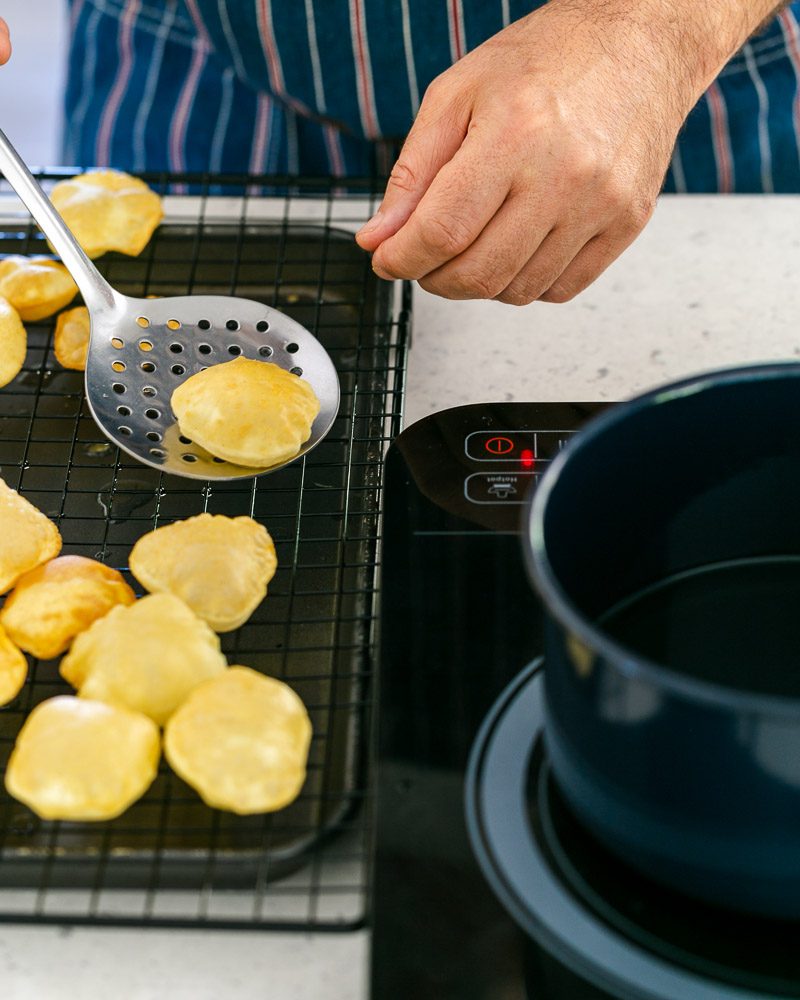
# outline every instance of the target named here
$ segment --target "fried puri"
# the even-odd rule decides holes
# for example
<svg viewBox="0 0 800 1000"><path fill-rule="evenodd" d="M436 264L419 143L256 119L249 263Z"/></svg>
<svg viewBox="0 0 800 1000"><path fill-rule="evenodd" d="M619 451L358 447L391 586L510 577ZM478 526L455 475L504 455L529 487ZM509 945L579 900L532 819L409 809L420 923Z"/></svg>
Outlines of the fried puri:
<svg viewBox="0 0 800 1000"><path fill-rule="evenodd" d="M195 790L209 806L242 814L270 812L285 807L297 797L304 782L312 729L308 714L299 696L284 683L243 666L232 666L221 676L197 687L168 722L164 736L165 756L176 773Z"/></svg>
<svg viewBox="0 0 800 1000"><path fill-rule="evenodd" d="M25 360L27 348L27 334L17 311L5 298L0 297L0 387L7 385L18 375L22 368Z"/></svg>
<svg viewBox="0 0 800 1000"><path fill-rule="evenodd" d="M143 795L156 776L160 751L159 729L149 718L120 707L69 696L59 696L40 703L31 713L20 731L6 770L5 784L9 794L29 807L44 820L99 821L116 817Z"/></svg>
<svg viewBox="0 0 800 1000"><path fill-rule="evenodd" d="M161 726L197 685L224 672L226 664L217 635L180 600L171 594L156 594L145 597L129 606L116 606L77 637L60 665L60 673L83 697L123 706L146 715Z"/></svg>
<svg viewBox="0 0 800 1000"><path fill-rule="evenodd" d="M0 624L0 705L4 705L14 699L21 689L26 679L28 666L26 658L19 648L13 643Z"/></svg>
<svg viewBox="0 0 800 1000"><path fill-rule="evenodd" d="M57 183L52 189L51 200L88 256L94 258L111 250L136 257L144 249L163 216L161 198L142 181L118 170L104 169L89 172Z"/></svg>
<svg viewBox="0 0 800 1000"><path fill-rule="evenodd" d="M0 595L9 590L23 574L57 555L61 548L62 540L56 525L40 511L0 479Z"/></svg>
<svg viewBox="0 0 800 1000"><path fill-rule="evenodd" d="M0 623L19 647L39 659L50 659L65 651L76 636L118 604L129 605L135 601L135 594L116 570L92 559L68 554L52 560L21 576L0 613Z"/></svg>
<svg viewBox="0 0 800 1000"><path fill-rule="evenodd" d="M267 593L267 585L275 573L277 562L273 541L265 528L248 516L232 517L205 513L159 528L141 537L131 551L129 563L132 574L149 592L169 592L180 598L217 632L226 632L237 628L246 621Z"/></svg>
<svg viewBox="0 0 800 1000"><path fill-rule="evenodd" d="M210 367L184 380L173 393L171 403L182 434L194 441L213 455L239 465L265 467L292 459L310 435L313 422L320 409L319 401L308 382L273 363L239 358Z"/></svg>
<svg viewBox="0 0 800 1000"><path fill-rule="evenodd" d="M57 360L63 367L76 370L85 370L90 334L90 322L88 310L85 306L79 306L62 313L57 317L54 338L54 351Z"/></svg>
<svg viewBox="0 0 800 1000"><path fill-rule="evenodd" d="M43 257L27 257L12 255L0 260L0 295L10 303L23 321L36 321L50 316L66 306L77 294L77 286L69 273L62 263Z"/></svg>

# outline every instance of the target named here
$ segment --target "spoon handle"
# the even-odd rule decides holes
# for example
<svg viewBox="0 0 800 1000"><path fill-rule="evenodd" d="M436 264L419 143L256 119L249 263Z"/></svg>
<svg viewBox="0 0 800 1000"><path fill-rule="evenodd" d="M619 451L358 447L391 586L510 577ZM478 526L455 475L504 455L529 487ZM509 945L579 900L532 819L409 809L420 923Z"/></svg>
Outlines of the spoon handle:
<svg viewBox="0 0 800 1000"><path fill-rule="evenodd" d="M69 229L4 133L0 129L0 169L62 260L78 286L89 310L114 309L117 296L82 249Z"/></svg>

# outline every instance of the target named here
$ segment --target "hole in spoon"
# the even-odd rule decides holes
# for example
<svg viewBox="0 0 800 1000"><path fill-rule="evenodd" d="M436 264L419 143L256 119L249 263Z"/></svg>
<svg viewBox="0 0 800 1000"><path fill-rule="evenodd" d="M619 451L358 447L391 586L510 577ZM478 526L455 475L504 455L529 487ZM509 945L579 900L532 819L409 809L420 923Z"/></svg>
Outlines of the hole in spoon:
<svg viewBox="0 0 800 1000"><path fill-rule="evenodd" d="M118 431L121 435L126 436L130 436L132 433L132 429L126 425L118 426Z"/></svg>
<svg viewBox="0 0 800 1000"><path fill-rule="evenodd" d="M117 349L124 347L124 343L119 337L113 337L111 341L112 346Z"/></svg>
<svg viewBox="0 0 800 1000"><path fill-rule="evenodd" d="M153 386L147 385L142 388L142 394L146 397L153 397L157 394L157 390Z"/></svg>
<svg viewBox="0 0 800 1000"><path fill-rule="evenodd" d="M212 459L213 462L218 464L222 464L226 461L225 460L215 456Z"/></svg>
<svg viewBox="0 0 800 1000"><path fill-rule="evenodd" d="M269 323L263 319L256 324L256 330L259 332L266 332L269 328Z"/></svg>
<svg viewBox="0 0 800 1000"><path fill-rule="evenodd" d="M241 347L237 345L233 344L228 347L228 353L233 356L237 356L241 355L242 351Z"/></svg>
<svg viewBox="0 0 800 1000"><path fill-rule="evenodd" d="M273 355L273 350L269 345L264 345L259 348L259 355L263 357L269 357Z"/></svg>
<svg viewBox="0 0 800 1000"><path fill-rule="evenodd" d="M198 328L205 331L211 329L211 322L206 319L201 319L198 323Z"/></svg>
<svg viewBox="0 0 800 1000"><path fill-rule="evenodd" d="M125 385L116 381L115 383L112 383L112 389L115 393L120 394L125 393L126 389Z"/></svg>
<svg viewBox="0 0 800 1000"><path fill-rule="evenodd" d="M291 373L297 376L302 376L303 372L302 368L296 366L290 369Z"/></svg>
<svg viewBox="0 0 800 1000"><path fill-rule="evenodd" d="M286 345L286 352L292 354L297 353L299 349L299 345L295 343L290 343Z"/></svg>
<svg viewBox="0 0 800 1000"><path fill-rule="evenodd" d="M161 441L161 434L155 431L147 432L146 437L149 441L156 442ZM153 451L151 448L151 453Z"/></svg>
<svg viewBox="0 0 800 1000"><path fill-rule="evenodd" d="M180 354L183 350L183 346L179 343L172 343L169 347L170 352L176 354Z"/></svg>
<svg viewBox="0 0 800 1000"><path fill-rule="evenodd" d="M171 368L172 373L179 376L185 374L185 366L178 364L174 364Z"/></svg>
<svg viewBox="0 0 800 1000"><path fill-rule="evenodd" d="M181 456L183 461L189 463L193 463L197 461L197 456L190 453L186 453Z"/></svg>
<svg viewBox="0 0 800 1000"><path fill-rule="evenodd" d="M111 367L116 372L121 372L125 371L126 367L125 362L117 361L113 361Z"/></svg>
<svg viewBox="0 0 800 1000"><path fill-rule="evenodd" d="M160 448L152 448L148 450L151 455L156 458L164 458L165 454L164 450Z"/></svg>
<svg viewBox="0 0 800 1000"><path fill-rule="evenodd" d="M152 420L158 419L161 416L160 411L154 408L148 408L145 412L145 417Z"/></svg>
<svg viewBox="0 0 800 1000"><path fill-rule="evenodd" d="M239 329L239 323L236 319L231 319L226 322L226 328L230 331L235 331Z"/></svg>
<svg viewBox="0 0 800 1000"><path fill-rule="evenodd" d="M171 330L175 330L180 329L181 325L180 321L176 319L169 319L165 325Z"/></svg>
<svg viewBox="0 0 800 1000"><path fill-rule="evenodd" d="M148 340L141 340L138 345L141 351L146 352L150 352L153 348L153 344Z"/></svg>
<svg viewBox="0 0 800 1000"><path fill-rule="evenodd" d="M188 445L192 444L192 440L184 436L179 436L179 442Z"/></svg>
<svg viewBox="0 0 800 1000"><path fill-rule="evenodd" d="M136 319L136 323L142 328L148 328L150 324L149 319L144 316L138 316Z"/></svg>
<svg viewBox="0 0 800 1000"><path fill-rule="evenodd" d="M140 366L141 370L148 373L153 373L156 369L156 365L151 362L143 362Z"/></svg>
<svg viewBox="0 0 800 1000"><path fill-rule="evenodd" d="M209 355L212 351L212 347L205 343L201 343L198 348L199 353L203 355Z"/></svg>
<svg viewBox="0 0 800 1000"><path fill-rule="evenodd" d="M122 416L127 416L131 414L131 409L126 406L118 406L117 409L118 414Z"/></svg>

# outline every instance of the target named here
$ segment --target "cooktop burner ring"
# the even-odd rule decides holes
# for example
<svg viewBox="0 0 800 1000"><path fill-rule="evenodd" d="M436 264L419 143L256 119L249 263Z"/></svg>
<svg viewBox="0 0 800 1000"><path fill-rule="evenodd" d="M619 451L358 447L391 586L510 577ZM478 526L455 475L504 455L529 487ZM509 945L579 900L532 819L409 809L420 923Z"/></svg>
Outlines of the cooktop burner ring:
<svg viewBox="0 0 800 1000"><path fill-rule="evenodd" d="M475 857L491 888L518 925L536 942L567 967L597 987L625 1000L686 1000L775 1000L776 996L798 995L784 990L765 992L710 979L659 957L604 922L581 901L558 874L532 827L528 801L532 767L538 754L545 766L537 765L546 778L546 753L542 745L544 713L542 660L538 658L522 671L502 693L484 720L471 750L465 781L466 822Z"/></svg>

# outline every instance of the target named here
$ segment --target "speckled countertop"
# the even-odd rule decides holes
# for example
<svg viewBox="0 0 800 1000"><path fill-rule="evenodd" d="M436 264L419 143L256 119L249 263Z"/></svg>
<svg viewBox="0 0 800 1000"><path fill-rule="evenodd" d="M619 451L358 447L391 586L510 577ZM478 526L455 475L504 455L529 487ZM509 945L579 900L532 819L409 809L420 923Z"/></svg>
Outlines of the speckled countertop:
<svg viewBox="0 0 800 1000"><path fill-rule="evenodd" d="M432 411L463 402L495 399L564 400L618 400L664 381L706 369L761 360L800 357L800 197L664 197L651 222L635 244L587 291L565 306L537 303L521 309L490 302L441 302L421 291L415 296L414 345L410 358L406 415L407 424Z"/></svg>
<svg viewBox="0 0 800 1000"><path fill-rule="evenodd" d="M447 302L418 291L414 307L414 336L407 387L406 424L447 406L482 400L615 400L686 374L739 363L800 357L800 197L663 198L649 227L632 248L588 291L567 306L536 304L520 309L493 303ZM366 933L317 936L231 932L61 929L7 926L0 930L0 980L6 1000L105 1000L110 996L134 1000L263 1000L359 1000L365 996L368 938Z"/></svg>

